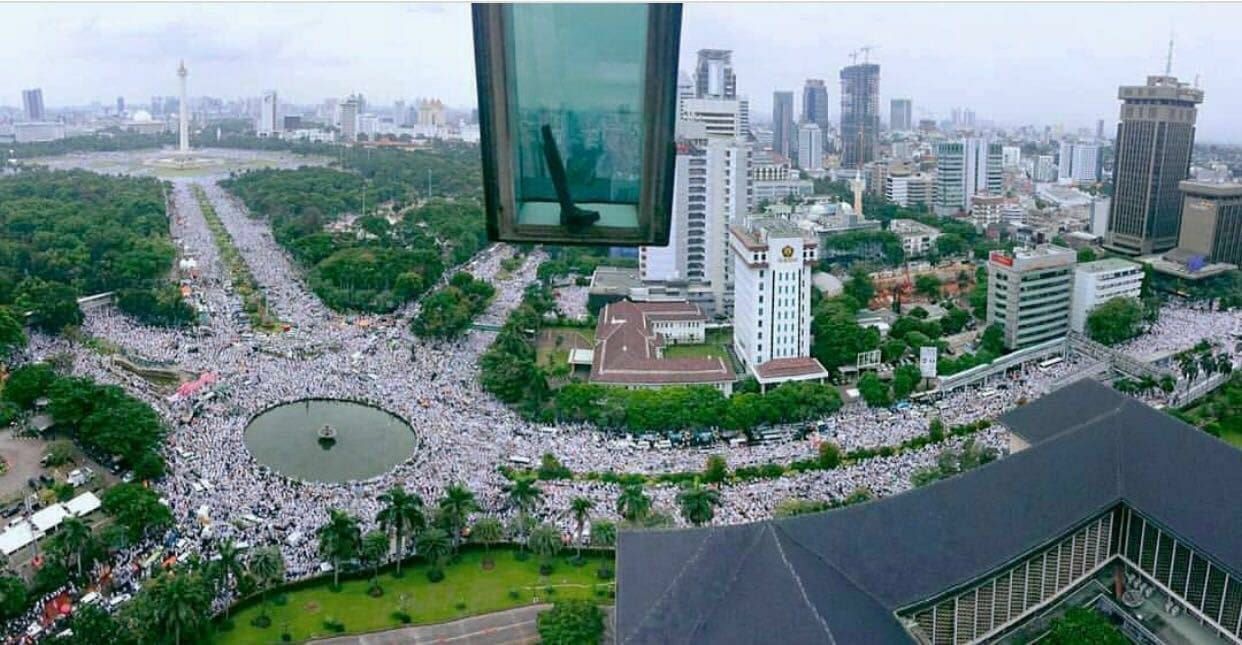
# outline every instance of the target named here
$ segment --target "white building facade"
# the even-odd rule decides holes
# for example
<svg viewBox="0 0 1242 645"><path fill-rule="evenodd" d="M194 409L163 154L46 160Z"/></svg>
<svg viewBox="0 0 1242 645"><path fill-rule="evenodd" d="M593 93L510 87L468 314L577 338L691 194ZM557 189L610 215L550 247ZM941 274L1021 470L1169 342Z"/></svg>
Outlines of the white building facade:
<svg viewBox="0 0 1242 645"><path fill-rule="evenodd" d="M269 90L262 95L260 103L260 114L256 129L257 135L261 137L270 137L278 134L281 129L279 121L278 98L275 90Z"/></svg>
<svg viewBox="0 0 1242 645"><path fill-rule="evenodd" d="M1068 332L1076 255L1072 249L1051 245L1042 245L1037 247L1015 249L1012 254L993 251L988 262L988 277L987 323L1001 326L1005 346L1012 350L1063 336Z"/></svg>
<svg viewBox="0 0 1242 645"><path fill-rule="evenodd" d="M1139 264L1118 258L1108 258L1077 265L1074 270L1073 291L1070 319L1070 329L1080 333L1084 332L1087 317L1093 309L1106 302L1115 298L1139 298L1143 276L1143 269Z"/></svg>
<svg viewBox="0 0 1242 645"><path fill-rule="evenodd" d="M823 133L816 123L804 123L798 127L798 161L801 168L808 171L818 171L822 169L823 155Z"/></svg>

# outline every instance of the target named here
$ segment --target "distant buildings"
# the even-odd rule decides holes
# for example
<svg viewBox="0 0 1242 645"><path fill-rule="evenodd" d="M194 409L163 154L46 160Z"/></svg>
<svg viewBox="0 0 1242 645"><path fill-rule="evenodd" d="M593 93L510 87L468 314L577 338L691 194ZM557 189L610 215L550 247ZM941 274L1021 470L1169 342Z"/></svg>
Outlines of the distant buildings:
<svg viewBox="0 0 1242 645"><path fill-rule="evenodd" d="M1034 163L1032 178L1035 182L1053 182L1056 178L1056 167L1054 157L1050 155L1038 155Z"/></svg>
<svg viewBox="0 0 1242 645"><path fill-rule="evenodd" d="M907 257L918 257L926 254L935 249L935 243L941 234L939 230L915 220L905 219L894 219L890 221L889 232L898 236L901 240L903 250Z"/></svg>
<svg viewBox="0 0 1242 645"><path fill-rule="evenodd" d="M911 99L892 99L890 102L890 129L894 131L902 132L911 130L913 126L912 103Z"/></svg>
<svg viewBox="0 0 1242 645"><path fill-rule="evenodd" d="M943 216L970 209L973 197L978 194L995 195L1001 194L1003 177L1001 145L986 138L967 138L959 141L938 143L935 148L937 161L937 186L934 207L936 213Z"/></svg>
<svg viewBox="0 0 1242 645"><path fill-rule="evenodd" d="M695 92L695 98L737 99L736 79L731 62L731 50L703 49L698 51L696 68L694 76Z"/></svg>
<svg viewBox="0 0 1242 645"><path fill-rule="evenodd" d="M270 137L278 134L283 124L279 122L279 115L277 92L270 89L261 96L260 111L256 132L259 137Z"/></svg>
<svg viewBox="0 0 1242 645"><path fill-rule="evenodd" d="M933 202L935 193L935 179L934 175L913 171L909 166L901 165L895 165L890 168L885 181L884 195L887 200L903 207L909 208L918 205L930 206Z"/></svg>
<svg viewBox="0 0 1242 645"><path fill-rule="evenodd" d="M867 63L844 67L840 72L841 86L841 139L843 153L841 163L844 168L860 168L864 164L876 159L876 149L879 127L879 65Z"/></svg>
<svg viewBox="0 0 1242 645"><path fill-rule="evenodd" d="M725 137L732 138L744 136L742 105L737 99L704 99L696 98L681 100L681 120L703 123L705 137Z"/></svg>
<svg viewBox="0 0 1242 645"><path fill-rule="evenodd" d="M972 221L978 230L984 230L988 225L1001 223L1005 218L1005 207L1008 201L1001 195L976 195L971 200L970 214Z"/></svg>
<svg viewBox="0 0 1242 645"><path fill-rule="evenodd" d="M427 99L420 100L417 106L417 125L427 127L442 127L446 124L445 115L445 109L443 103L438 99Z"/></svg>
<svg viewBox="0 0 1242 645"><path fill-rule="evenodd" d="M1223 184L1183 181L1178 185L1184 197L1178 245L1178 250L1214 263L1227 263L1242 266L1242 184Z"/></svg>
<svg viewBox="0 0 1242 645"><path fill-rule="evenodd" d="M1066 182L1093 183L1099 181L1102 177L1102 161L1101 146L1097 144L1061 142L1057 173L1059 181Z"/></svg>
<svg viewBox="0 0 1242 645"><path fill-rule="evenodd" d="M817 241L804 234L799 227L788 222L767 218L752 221L748 226L733 225L730 238L735 286L734 328L733 343L735 355L764 388L788 381L821 380L828 376L823 366L811 356L811 274L817 259Z"/></svg>
<svg viewBox="0 0 1242 645"><path fill-rule="evenodd" d="M808 122L799 126L798 133L798 153L799 167L807 171L818 171L822 169L823 153L823 133L817 124Z"/></svg>
<svg viewBox="0 0 1242 645"><path fill-rule="evenodd" d="M342 142L351 143L357 140L359 121L359 111L360 107L359 100L355 97L351 96L339 104L339 109L340 117L339 124Z"/></svg>
<svg viewBox="0 0 1242 645"><path fill-rule="evenodd" d="M19 143L30 143L54 141L65 138L65 125L57 122L23 122L13 124L14 142Z"/></svg>
<svg viewBox="0 0 1242 645"><path fill-rule="evenodd" d="M35 88L22 91L24 113L27 121L41 122L46 119L42 92L41 88Z"/></svg>
<svg viewBox="0 0 1242 645"><path fill-rule="evenodd" d="M773 93L772 136L771 148L783 156L789 157L793 155L796 148L795 121L793 112L794 100L793 91L778 91Z"/></svg>
<svg viewBox="0 0 1242 645"><path fill-rule="evenodd" d="M1122 297L1133 298L1139 297L1143 278L1143 268L1138 264L1118 258L1109 258L1076 265L1074 269L1072 303L1070 318L1070 329L1083 334L1088 314L1098 306L1114 298Z"/></svg>
<svg viewBox="0 0 1242 645"><path fill-rule="evenodd" d="M1135 255L1146 255L1167 250L1177 245L1183 200L1178 184L1188 177L1195 132L1196 106L1203 101L1203 91L1169 76L1149 76L1144 86L1120 86L1119 97L1122 101L1114 164L1112 206L1105 246L1119 252Z"/></svg>
<svg viewBox="0 0 1242 645"><path fill-rule="evenodd" d="M1017 146L1002 146L1002 166L1006 169L1015 169L1019 167L1021 163L1021 148Z"/></svg>
<svg viewBox="0 0 1242 645"><path fill-rule="evenodd" d="M821 131L826 134L830 130L831 124L829 117L828 92L823 79L807 79L804 86L801 121L814 123L818 125Z"/></svg>
<svg viewBox="0 0 1242 645"><path fill-rule="evenodd" d="M1063 336L1068 331L1076 253L1071 249L1050 245L1041 245L1031 248L1017 248L1010 254L993 251L988 262L988 277L987 321L989 325L999 325L1003 332L1004 345L1011 350Z"/></svg>

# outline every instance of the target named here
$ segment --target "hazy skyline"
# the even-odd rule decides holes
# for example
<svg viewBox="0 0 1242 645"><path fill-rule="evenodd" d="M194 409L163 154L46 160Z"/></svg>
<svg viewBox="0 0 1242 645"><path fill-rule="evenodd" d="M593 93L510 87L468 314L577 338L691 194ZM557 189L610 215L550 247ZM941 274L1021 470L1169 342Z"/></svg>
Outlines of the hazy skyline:
<svg viewBox="0 0 1242 645"><path fill-rule="evenodd" d="M740 93L749 96L756 120L769 120L773 90L794 90L798 107L805 78L825 79L834 122L839 113L839 69L850 62L849 52L863 45L877 46L870 58L881 65L881 113L887 121L889 98L912 98L917 117L946 118L953 107L971 107L980 118L1008 125L1032 123L1092 128L1101 117L1112 133L1118 112L1117 85L1142 83L1148 74L1162 73L1170 28L1176 33L1173 73L1188 82L1200 75L1206 98L1199 117L1199 141L1242 142L1242 75L1226 61L1242 19L1242 5L1196 4L686 4L683 24L681 69L690 71L699 48L732 49ZM6 47L0 53L0 104L20 107L21 89L41 86L48 107L109 103L123 95L130 104L146 104L151 96L176 94L176 62L184 57L191 72L189 93L232 99L276 88L283 101L311 104L359 90L372 105L389 105L395 100L437 96L453 107L471 107L475 101L469 4L22 4L0 6L0 24L6 24Z"/></svg>

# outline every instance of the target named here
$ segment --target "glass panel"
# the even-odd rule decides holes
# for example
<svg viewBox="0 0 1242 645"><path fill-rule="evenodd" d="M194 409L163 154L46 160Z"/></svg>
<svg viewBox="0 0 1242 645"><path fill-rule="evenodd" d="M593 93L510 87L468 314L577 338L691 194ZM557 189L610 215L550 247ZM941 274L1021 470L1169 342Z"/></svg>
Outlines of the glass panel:
<svg viewBox="0 0 1242 645"><path fill-rule="evenodd" d="M514 160L518 225L604 226L637 229L643 142L643 111L648 7L642 4L612 5L521 4L509 6L512 50L508 54L510 124L515 124Z"/></svg>

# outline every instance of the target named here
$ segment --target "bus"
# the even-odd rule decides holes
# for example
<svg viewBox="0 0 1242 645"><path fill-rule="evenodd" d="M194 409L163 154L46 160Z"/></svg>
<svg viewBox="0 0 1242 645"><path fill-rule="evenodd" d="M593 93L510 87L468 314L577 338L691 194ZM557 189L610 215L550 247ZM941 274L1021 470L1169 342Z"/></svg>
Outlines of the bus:
<svg viewBox="0 0 1242 645"><path fill-rule="evenodd" d="M978 398L982 400L990 398L999 394L998 390L994 389L983 389L978 393Z"/></svg>
<svg viewBox="0 0 1242 645"><path fill-rule="evenodd" d="M1040 362L1037 367L1042 371L1046 372L1051 368L1063 362L1064 358L1060 356L1056 356Z"/></svg>

